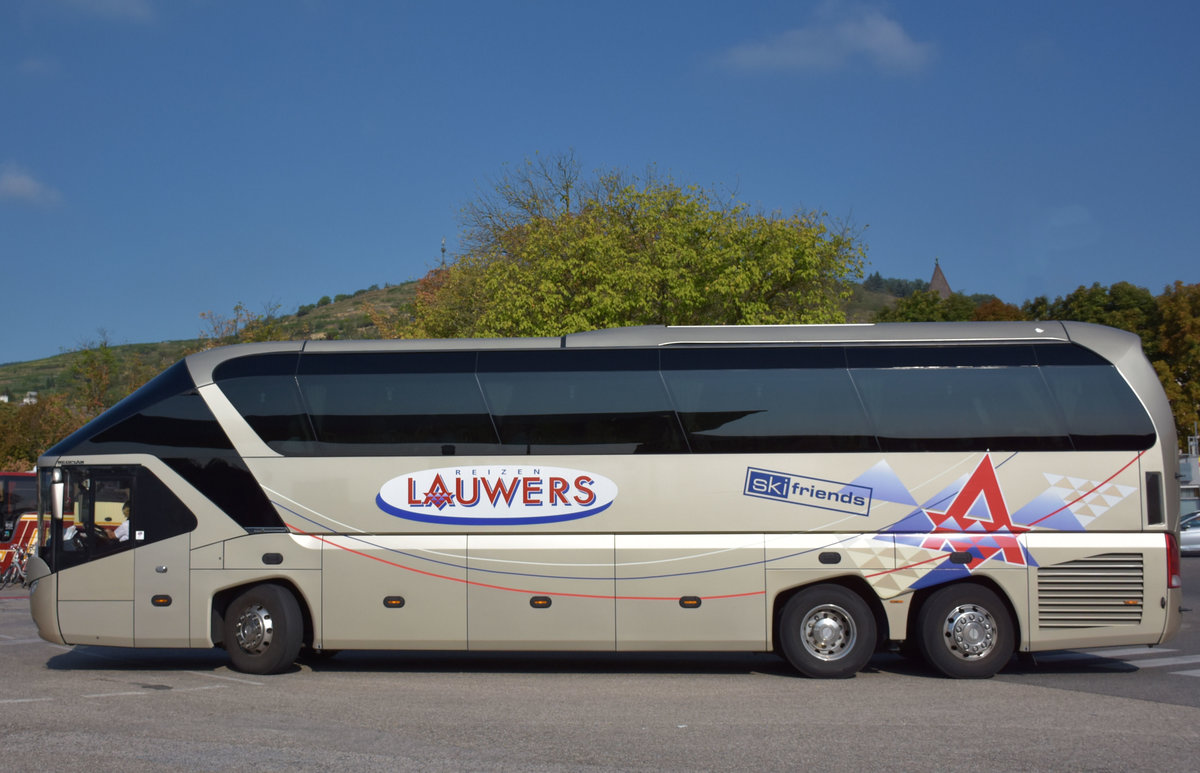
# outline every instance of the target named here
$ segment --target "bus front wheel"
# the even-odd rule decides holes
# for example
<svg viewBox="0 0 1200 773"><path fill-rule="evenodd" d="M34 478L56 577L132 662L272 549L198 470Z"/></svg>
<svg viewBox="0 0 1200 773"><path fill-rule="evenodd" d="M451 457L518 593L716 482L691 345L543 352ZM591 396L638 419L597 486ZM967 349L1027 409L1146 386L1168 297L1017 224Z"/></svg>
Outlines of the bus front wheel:
<svg viewBox="0 0 1200 773"><path fill-rule="evenodd" d="M236 597L226 611L223 630L224 643L235 669L244 673L259 674L279 673L289 667L297 658L302 643L303 620L299 604L291 592L281 586L273 584L263 584L251 588Z"/></svg>
<svg viewBox="0 0 1200 773"><path fill-rule="evenodd" d="M917 625L920 649L929 665L946 676L953 678L985 678L993 676L1008 662L1014 651L1014 627L1006 606L994 592L980 585L966 584L945 587L933 593L921 607L917 620Z"/></svg>
<svg viewBox="0 0 1200 773"><path fill-rule="evenodd" d="M850 678L867 664L876 647L876 623L870 607L859 595L844 587L830 584L813 586L798 593L784 605L780 618L780 647L787 660L802 674L811 678Z"/></svg>

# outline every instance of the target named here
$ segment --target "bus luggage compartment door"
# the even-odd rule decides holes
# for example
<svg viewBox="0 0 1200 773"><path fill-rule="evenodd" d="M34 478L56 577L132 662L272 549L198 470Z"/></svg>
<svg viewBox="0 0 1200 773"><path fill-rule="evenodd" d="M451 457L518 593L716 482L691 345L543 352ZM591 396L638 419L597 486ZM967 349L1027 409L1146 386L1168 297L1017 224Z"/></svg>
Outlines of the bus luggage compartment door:
<svg viewBox="0 0 1200 773"><path fill-rule="evenodd" d="M189 645L190 535L184 534L135 548L132 552L134 559L134 642L136 646L181 647Z"/></svg>
<svg viewBox="0 0 1200 773"><path fill-rule="evenodd" d="M696 650L700 649L761 651L767 648L767 614L765 596L764 540L763 534L644 534L616 535L617 608L617 650Z"/></svg>
<svg viewBox="0 0 1200 773"><path fill-rule="evenodd" d="M471 535L468 539L468 621L469 647L474 650L614 650L615 642L613 559L613 535L533 534L503 535Z"/></svg>

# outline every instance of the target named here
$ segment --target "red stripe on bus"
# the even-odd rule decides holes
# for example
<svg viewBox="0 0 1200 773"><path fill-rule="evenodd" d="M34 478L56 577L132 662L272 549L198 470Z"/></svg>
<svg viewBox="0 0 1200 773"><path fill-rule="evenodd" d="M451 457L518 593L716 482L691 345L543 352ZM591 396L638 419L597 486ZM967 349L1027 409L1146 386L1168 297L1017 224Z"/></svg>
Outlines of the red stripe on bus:
<svg viewBox="0 0 1200 773"><path fill-rule="evenodd" d="M314 538L321 542L356 555L401 569L433 578L451 581L472 586L509 592L575 598L613 600L678 601L678 596L663 597L659 596L624 596L574 593L540 590L528 590L490 584L437 574L401 564L335 543L316 534L309 533L288 524L289 529L300 535ZM766 595L764 590L732 594L701 596L701 600L716 600Z"/></svg>

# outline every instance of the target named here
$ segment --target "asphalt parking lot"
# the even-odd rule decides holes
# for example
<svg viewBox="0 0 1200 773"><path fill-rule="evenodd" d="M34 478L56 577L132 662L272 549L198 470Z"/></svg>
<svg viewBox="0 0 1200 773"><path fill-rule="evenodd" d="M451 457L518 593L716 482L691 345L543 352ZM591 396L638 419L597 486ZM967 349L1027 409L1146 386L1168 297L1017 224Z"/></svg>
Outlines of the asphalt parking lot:
<svg viewBox="0 0 1200 773"><path fill-rule="evenodd" d="M763 654L658 653L651 655L595 655L560 653L349 653L301 664L289 674L250 677L230 670L222 651L63 647L37 639L23 595L0 591L0 659L5 747L26 767L87 771L232 770L326 770L333 766L366 770L680 771L748 769L789 770L818 764L825 770L907 770L919 767L1018 770L1070 767L1089 770L1190 769L1200 730L1200 665L1200 651L1192 612L1179 639L1160 649L1123 648L1016 659L996 678L978 682L948 681L897 655L879 654L865 672L848 681L816 681L797 678L779 658ZM1185 559L1185 574L1200 575L1200 559Z"/></svg>

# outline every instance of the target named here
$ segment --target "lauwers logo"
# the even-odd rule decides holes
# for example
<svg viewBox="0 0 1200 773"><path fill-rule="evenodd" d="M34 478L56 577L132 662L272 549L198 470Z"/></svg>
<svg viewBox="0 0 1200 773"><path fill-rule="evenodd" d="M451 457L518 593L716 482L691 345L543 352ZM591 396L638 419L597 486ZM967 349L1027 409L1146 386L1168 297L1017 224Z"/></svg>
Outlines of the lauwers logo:
<svg viewBox="0 0 1200 773"><path fill-rule="evenodd" d="M555 467L478 466L474 467L450 467L418 471L391 479L382 486L376 499L378 507L388 513L402 518L431 523L473 525L539 524L583 518L599 513L611 506L618 492L615 482L594 473Z"/></svg>

